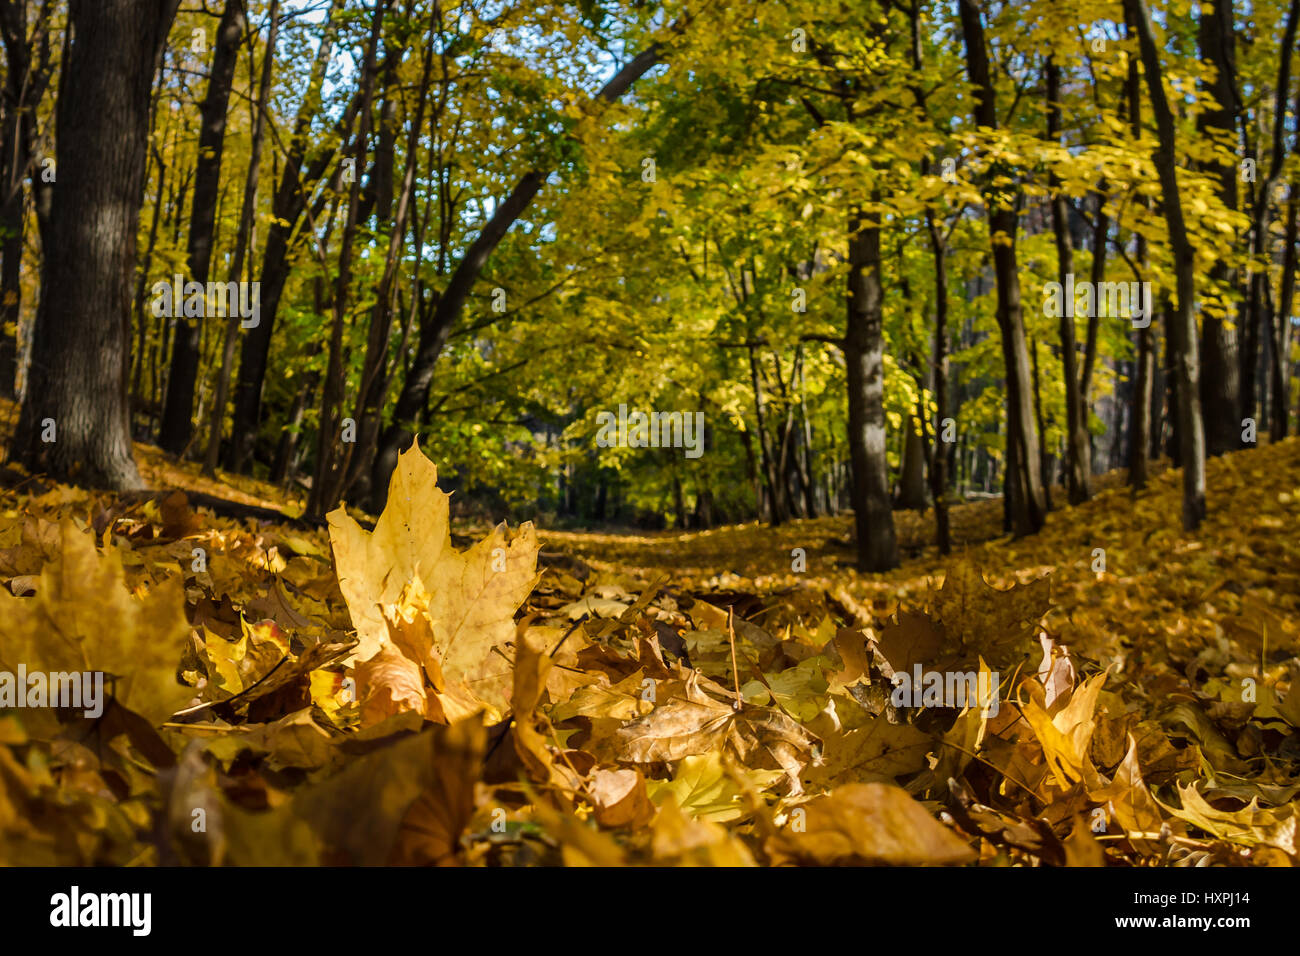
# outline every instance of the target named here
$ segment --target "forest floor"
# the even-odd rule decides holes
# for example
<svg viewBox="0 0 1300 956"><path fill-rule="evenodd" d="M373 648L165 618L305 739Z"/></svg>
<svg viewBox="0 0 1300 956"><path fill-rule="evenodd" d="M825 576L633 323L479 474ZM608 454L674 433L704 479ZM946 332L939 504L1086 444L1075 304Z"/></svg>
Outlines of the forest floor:
<svg viewBox="0 0 1300 956"><path fill-rule="evenodd" d="M446 501L420 452L404 455L391 504L372 534L337 514L328 530L218 517L176 495L139 501L31 479L0 491L0 671L101 671L115 676L112 707L93 717L6 700L0 677L0 859L37 863L530 863L1300 865L1300 438L1210 461L1208 519L1195 534L1180 530L1179 471L1164 470L1136 495L1111 473L1090 502L1053 511L1042 533L1016 541L1002 534L1000 500L953 506L954 555L933 549L933 513L896 513L903 565L884 575L854 571L850 516L684 532L634 533L466 529L483 542L461 553L451 543ZM300 506L263 482L201 479L198 467L136 446L146 483L294 513ZM902 675L925 674L913 697L898 694ZM793 549L803 549L807 569L794 571ZM964 685L994 695L961 700Z"/></svg>

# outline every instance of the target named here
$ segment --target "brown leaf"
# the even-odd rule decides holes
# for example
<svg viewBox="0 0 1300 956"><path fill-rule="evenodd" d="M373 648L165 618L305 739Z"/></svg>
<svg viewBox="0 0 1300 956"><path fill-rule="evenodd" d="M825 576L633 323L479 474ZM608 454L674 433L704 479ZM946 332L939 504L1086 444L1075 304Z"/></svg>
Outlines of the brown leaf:
<svg viewBox="0 0 1300 956"><path fill-rule="evenodd" d="M806 783L813 787L829 787L842 783L891 781L897 777L925 768L927 755L936 744L931 736L908 724L889 722L884 716L868 719L864 724L841 735L826 735L822 756L822 763L809 768L806 774Z"/></svg>
<svg viewBox="0 0 1300 956"><path fill-rule="evenodd" d="M644 826L653 818L655 810L648 796L645 781L639 770L634 769L597 770L592 776L588 792L594 807L596 820L602 826L611 828Z"/></svg>
<svg viewBox="0 0 1300 956"><path fill-rule="evenodd" d="M356 665L355 674L362 726L378 724L388 717L403 711L425 712L427 704L423 674L419 665L401 653L395 646L389 644L382 647L376 655Z"/></svg>
<svg viewBox="0 0 1300 956"><path fill-rule="evenodd" d="M936 865L974 862L977 854L951 830L936 821L922 805L897 786L881 783L847 784L796 809L791 822L768 844L775 863L801 862L822 865ZM804 811L803 823L797 823L799 810Z"/></svg>
<svg viewBox="0 0 1300 956"><path fill-rule="evenodd" d="M430 862L446 860L472 814L473 790L484 749L485 735L481 720L477 717L446 727L437 727L403 738L353 760L327 780L297 791L291 805L293 815L309 824L325 848L324 863L378 865L390 862ZM432 795L418 810L413 807L424 793Z"/></svg>

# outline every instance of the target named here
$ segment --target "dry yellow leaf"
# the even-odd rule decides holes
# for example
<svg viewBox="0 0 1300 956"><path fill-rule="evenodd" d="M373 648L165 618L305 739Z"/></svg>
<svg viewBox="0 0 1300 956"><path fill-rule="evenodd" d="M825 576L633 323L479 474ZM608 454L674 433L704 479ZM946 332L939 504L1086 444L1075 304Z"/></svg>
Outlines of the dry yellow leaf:
<svg viewBox="0 0 1300 956"><path fill-rule="evenodd" d="M768 843L774 862L798 862L831 865L870 863L893 865L929 865L973 862L978 855L952 831L936 820L902 788L884 783L847 784L794 810L785 828Z"/></svg>
<svg viewBox="0 0 1300 956"><path fill-rule="evenodd" d="M427 606L418 611L428 619L442 674L450 684L464 683L476 698L505 713L511 689L511 662L501 648L514 635L513 615L537 582L536 563L538 544L532 523L525 523L512 541L507 541L504 523L463 553L450 544L448 495L437 488L437 468L414 445L400 456L389 486L388 503L373 532L367 532L341 508L327 515L340 586L358 637L357 660L364 661L375 655L390 637L384 607L401 604L404 590L418 577L428 590Z"/></svg>
<svg viewBox="0 0 1300 956"><path fill-rule="evenodd" d="M180 581L171 579L137 599L126 588L121 558L117 550L98 555L91 536L65 520L60 526L60 555L42 570L35 597L17 598L0 589L0 671L16 672L21 663L28 672L104 672L104 692L157 725L188 702L195 692L176 681L176 669L189 633Z"/></svg>

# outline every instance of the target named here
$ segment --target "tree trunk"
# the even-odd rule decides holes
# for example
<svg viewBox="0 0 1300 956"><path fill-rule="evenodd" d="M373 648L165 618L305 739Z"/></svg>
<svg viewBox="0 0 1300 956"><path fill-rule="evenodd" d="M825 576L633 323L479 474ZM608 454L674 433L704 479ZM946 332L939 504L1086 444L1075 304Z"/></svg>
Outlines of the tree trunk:
<svg viewBox="0 0 1300 956"><path fill-rule="evenodd" d="M0 187L3 191L3 200L0 204L0 326L0 397L11 399L15 397L18 367L17 330L21 316L21 264L24 246L26 218L21 168L26 166L26 150L20 147L22 116L10 102L10 84L14 78L12 54L9 54L11 67L6 83L3 124L0 147L4 159L0 163Z"/></svg>
<svg viewBox="0 0 1300 956"><path fill-rule="evenodd" d="M1006 467L1003 472L1003 533L1013 533L1015 529L1015 515L1017 503L1020 497L1018 481L1019 472L1017 468L1011 467ZM1013 447L1015 440L1014 435L1008 435L1007 442L1007 458L1013 458L1015 453Z"/></svg>
<svg viewBox="0 0 1300 956"><path fill-rule="evenodd" d="M755 498L756 520L761 522L768 519L769 512L765 507L765 499L762 482L759 473L759 466L754 452L752 436L748 428L743 428L740 433L746 457L747 471Z"/></svg>
<svg viewBox="0 0 1300 956"><path fill-rule="evenodd" d="M1128 484L1140 490L1145 488L1149 478L1149 458L1151 445L1154 362L1155 343L1150 315L1144 317L1147 324L1137 329L1136 379L1132 404ZM1140 141L1142 129L1140 77L1137 59L1130 57L1126 86L1130 127L1134 143ZM1139 233L1137 237L1137 261L1140 272L1134 276L1140 282L1144 280L1149 258L1146 237ZM1134 26L1126 19L1126 38L1134 34Z"/></svg>
<svg viewBox="0 0 1300 956"><path fill-rule="evenodd" d="M227 0L219 22L206 95L200 109L200 133L187 245L188 279L201 284L208 282L215 228L228 104L246 24L243 0ZM166 451L180 456L189 443L193 430L192 419L194 395L199 366L203 316L189 318L177 315L170 371L158 444Z"/></svg>
<svg viewBox="0 0 1300 956"><path fill-rule="evenodd" d="M371 474L382 422L383 407L391 379L387 364L397 276L411 207L414 202L416 173L418 169L420 137L432 74L433 45L426 42L414 115L409 121L404 173L395 216L388 234L388 246L383 272L375 288L375 303L372 309L355 415L358 433L356 446L350 449L343 492L363 501L369 499ZM392 175L395 110L399 95L391 68L385 78L385 101L381 118L380 141L375 164L391 183ZM390 187L376 198L376 217L381 224L387 222L391 214L392 191ZM423 249L423 227L417 214L415 250L417 277Z"/></svg>
<svg viewBox="0 0 1300 956"><path fill-rule="evenodd" d="M1148 449L1150 444L1151 421L1152 385L1154 359L1151 327L1137 329L1137 359L1136 378L1132 408L1132 421L1130 442L1128 483L1139 490L1145 488L1149 475Z"/></svg>
<svg viewBox="0 0 1300 956"><path fill-rule="evenodd" d="M696 503L693 519L695 528L706 530L713 527L714 522L713 511L713 495L711 489L703 482L707 481L707 475L700 475L696 493Z"/></svg>
<svg viewBox="0 0 1300 956"><path fill-rule="evenodd" d="M805 381L805 368L802 352L800 350L798 379L799 389L799 405L801 420L801 435L800 472L804 495L804 504L807 517L817 517L818 511L813 456L813 437L810 419L808 414Z"/></svg>
<svg viewBox="0 0 1300 956"><path fill-rule="evenodd" d="M1008 432L1007 447L1007 468L1017 471L1011 521L1014 533L1019 537L1039 531L1045 520L1045 501L1042 484L1038 437L1034 426L1029 361L1022 312L1016 248L1018 217L1013 197L991 183L984 194L997 286L997 317L1001 336L1006 382ZM998 128L997 108L979 6L972 0L959 0L960 16L966 51L967 74L976 91L976 118L978 125L992 131Z"/></svg>
<svg viewBox="0 0 1300 956"><path fill-rule="evenodd" d="M1290 329L1297 268L1297 210L1300 205L1300 179L1291 181L1285 230L1281 288L1277 308L1274 312L1272 334L1273 338L1270 370L1272 386L1271 440L1282 441L1288 435L1290 407Z"/></svg>
<svg viewBox="0 0 1300 956"><path fill-rule="evenodd" d="M750 345L748 350L751 384L756 420L756 431L759 441L764 492L768 507L769 520L772 526L777 526L788 520L789 515L784 506L784 499L778 489L778 478L769 434L761 371L758 365L755 346Z"/></svg>
<svg viewBox="0 0 1300 956"><path fill-rule="evenodd" d="M921 418L909 413L905 420L898 490L895 506L901 510L925 511L927 505L925 438L921 433ZM918 400L917 413L923 415L923 409Z"/></svg>
<svg viewBox="0 0 1300 956"><path fill-rule="evenodd" d="M1058 320L1065 391L1067 422L1066 480L1068 501L1072 504L1078 504L1091 497L1090 484L1091 460L1087 418L1079 375L1073 303L1066 303ZM1058 281L1064 290L1074 271L1073 245L1069 228L1067 203L1058 177L1052 172L1049 177L1053 229L1058 261ZM1060 67L1050 55L1046 62L1047 138L1054 146L1060 144Z"/></svg>
<svg viewBox="0 0 1300 956"><path fill-rule="evenodd" d="M1164 346L1163 380L1165 385L1162 405L1161 424L1161 435L1164 441L1164 453L1174 467L1181 467L1177 421L1178 411L1178 373L1176 365L1177 360L1168 332L1174 321L1174 308L1171 299L1162 312L1164 326L1166 333L1163 338Z"/></svg>
<svg viewBox="0 0 1300 956"><path fill-rule="evenodd" d="M151 270L165 198L167 178L167 168L156 146L153 151L158 167L158 186L151 213L150 226L142 264L138 272L132 312L138 328L136 353L134 357L134 371L131 388L133 409L145 401L143 380L147 356L146 352L150 313L146 308L147 276ZM149 176L146 163L146 182Z"/></svg>
<svg viewBox="0 0 1300 956"><path fill-rule="evenodd" d="M278 32L279 0L272 0L268 15L268 33L259 83L257 101L252 107L253 117L249 165L246 175L244 193L228 279L234 282L243 281L244 265L252 238L254 214L260 175L261 154L265 138L266 119ZM240 322L239 316L228 316L224 332L222 358L219 370L203 469L205 476L214 477L220 456L221 441Z"/></svg>
<svg viewBox="0 0 1300 956"><path fill-rule="evenodd" d="M351 291L353 251L360 218L361 177L358 171L350 184L343 231L337 262L337 274L332 296L333 314L328 367L325 379L319 420L317 469L306 512L313 516L322 516L336 505L341 493L345 467L339 432L344 396L343 337ZM371 112L377 73L376 60L384 20L394 0L377 0L374 7L370 36L361 66L362 83L359 126L351 152L356 170L363 168L371 130Z"/></svg>
<svg viewBox="0 0 1300 956"><path fill-rule="evenodd" d="M1089 425L1091 413L1091 383L1098 352L1100 320L1099 309L1094 301L1094 307L1087 321L1079 386L1080 432L1080 446L1085 457L1084 471L1090 483L1094 467L1094 455ZM1106 182L1103 178L1098 185L1092 248L1093 255L1090 272L1090 279L1094 291L1101 288L1105 278L1110 222L1105 207Z"/></svg>
<svg viewBox="0 0 1300 956"><path fill-rule="evenodd" d="M26 0L3 0L0 4L0 27L7 61L3 91L3 119L0 125L0 237L0 349L0 397L15 398L18 367L17 329L21 316L21 267L25 243L26 216L24 178L30 171L34 183L40 183L43 170L32 169L32 161L37 131L36 112L48 86L50 77L49 4L44 2L39 12L32 35L28 36L28 14ZM33 50L38 54L36 62L32 63Z"/></svg>
<svg viewBox="0 0 1300 956"><path fill-rule="evenodd" d="M1297 230L1297 190L1300 180L1292 179L1287 206L1283 252L1282 277L1277 304L1270 319L1269 380L1271 396L1270 423L1270 440L1279 441L1286 437L1288 429L1289 392L1290 313L1294 295ZM1279 49L1279 63L1274 104L1271 157L1268 177L1260 187L1255 209L1252 252L1259 258L1267 254L1272 195L1281 175L1284 159L1283 147L1286 112L1286 99L1290 86L1290 69L1300 17L1300 0L1292 0L1288 13L1282 45ZM1249 303L1257 313L1268 291L1268 271L1263 269L1253 275ZM1292 115L1300 115L1300 88L1297 88ZM1293 139L1292 156L1300 156L1300 134ZM1256 329L1260 328L1259 317L1256 313L1247 319ZM1248 395L1243 387L1243 417L1248 417L1245 400ZM1242 373L1244 378L1248 355L1242 354ZM1249 396L1253 402L1253 389Z"/></svg>
<svg viewBox="0 0 1300 956"><path fill-rule="evenodd" d="M286 425L282 430L273 459L268 479L272 484L281 485L293 477L291 473L298 458L306 409L314 399L321 375L317 368L304 373L302 383L295 394ZM312 281L312 286L315 314L325 315L325 295L324 276L316 275ZM305 357L309 363L322 349L322 343L316 339L307 349Z"/></svg>
<svg viewBox="0 0 1300 956"><path fill-rule="evenodd" d="M241 343L239 368L235 389L231 440L226 459L226 469L239 472L249 465L260 426L262 389L278 305L289 273L290 240L306 207L308 191L323 174L334 154L333 147L322 148L307 156L307 140L312 123L320 107L321 91L332 52L336 28L335 19L341 0L331 0L322 38L318 46L304 97L300 103L283 168L272 206L272 220L267 232L260 278L260 322L246 331ZM358 101L354 98L340 123L342 129L349 133Z"/></svg>
<svg viewBox="0 0 1300 956"><path fill-rule="evenodd" d="M945 440L948 397L949 354L947 324L948 314L948 286L945 237L936 224L933 208L926 208L926 222L934 263L935 309L935 327L931 376L936 405L934 438L929 447L927 470L935 513L937 547L942 555L950 554L951 546L947 496L949 489L951 455L957 452L957 442ZM910 52L914 74L918 77L924 73L922 34L919 3L910 7ZM926 91L920 83L913 83L910 88L919 107L928 113ZM923 176L927 171L923 162L919 171Z"/></svg>
<svg viewBox="0 0 1300 956"><path fill-rule="evenodd" d="M932 364L937 423L930 461L929 475L936 522L936 542L941 555L950 553L951 545L947 499L948 463L947 447L942 440L945 420L948 416L948 384L949 362L947 325L948 313L946 248L943 237L937 226L932 212L927 211L927 222L934 262L935 304L935 328Z"/></svg>
<svg viewBox="0 0 1300 956"><path fill-rule="evenodd" d="M848 392L849 445L853 466L852 502L855 515L858 563L862 571L878 572L898 566L898 553L889 490L885 420L883 404L883 295L880 277L880 231L878 214L854 209L848 219L847 325L844 346Z"/></svg>
<svg viewBox="0 0 1300 956"><path fill-rule="evenodd" d="M1036 339L1031 338L1028 344L1031 361L1031 369L1033 388L1033 404L1040 450L1040 472L1043 482L1044 507L1049 511L1053 509L1052 496L1053 478L1052 457L1047 446L1047 435L1045 418L1042 407L1041 394L1041 386L1037 344Z"/></svg>
<svg viewBox="0 0 1300 956"><path fill-rule="evenodd" d="M44 472L55 478L123 490L142 486L131 443L128 388L130 367L131 289L147 152L151 84L179 0L70 0L68 28L72 35L63 68L56 123L61 155L59 187L54 193L33 347L30 383L14 437L13 454L32 471Z"/></svg>
<svg viewBox="0 0 1300 956"><path fill-rule="evenodd" d="M796 461L796 420L794 403L789 389L798 371L798 356L792 366L790 384L786 382L782 370L779 352L773 352L777 384L786 413L785 423L778 423L780 428L780 439L776 446L775 457L777 486L782 497L782 506L787 518L799 516L800 499L798 467Z"/></svg>
<svg viewBox="0 0 1300 956"><path fill-rule="evenodd" d="M1177 425L1179 453L1183 470L1183 527L1189 531L1198 528L1206 513L1205 484L1205 440L1199 398L1199 360L1194 309L1195 295L1195 262L1181 208L1173 117L1164 91L1161 66L1145 0L1124 0L1126 10L1138 33L1145 77L1157 126L1159 143L1153 160L1160 179L1163 209L1172 248L1176 280L1177 304L1169 314L1168 335L1177 385Z"/></svg>
<svg viewBox="0 0 1300 956"><path fill-rule="evenodd" d="M676 459L673 459L672 483L673 503L675 514L675 524L676 530L686 530L689 526L689 514L686 508L684 493Z"/></svg>
<svg viewBox="0 0 1300 956"><path fill-rule="evenodd" d="M1206 450L1210 456L1241 448L1241 414L1243 389L1248 396L1253 416L1254 392L1255 333L1250 329L1244 330L1246 356L1241 360L1249 362L1249 374L1239 376L1236 332L1225 319L1204 310L1201 316L1201 345L1203 365L1200 386L1200 401L1203 412ZM1212 4L1201 4L1198 25L1199 57L1214 64L1216 76L1208 88L1209 98L1198 117L1198 132L1215 132L1235 143L1237 139L1236 127L1234 29L1232 0L1217 0ZM1235 164L1211 164L1207 168L1218 181L1218 195L1228 210L1236 210L1238 170ZM1211 279L1228 285L1233 279L1233 270L1221 262L1211 268Z"/></svg>

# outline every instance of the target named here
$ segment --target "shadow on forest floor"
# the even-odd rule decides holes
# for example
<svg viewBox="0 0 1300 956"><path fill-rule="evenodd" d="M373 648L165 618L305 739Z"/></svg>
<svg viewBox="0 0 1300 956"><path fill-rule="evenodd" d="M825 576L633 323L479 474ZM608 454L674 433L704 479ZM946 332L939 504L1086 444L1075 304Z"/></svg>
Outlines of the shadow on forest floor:
<svg viewBox="0 0 1300 956"><path fill-rule="evenodd" d="M991 584L1005 587L1050 574L1058 616L1105 644L1117 634L1209 640L1226 632L1254 634L1257 644L1268 626L1270 643L1295 650L1300 628L1300 546L1293 533L1300 519L1300 437L1211 460L1207 463L1208 518L1198 533L1186 534L1180 526L1180 472L1161 462L1146 490L1136 494L1126 486L1122 469L1094 478L1094 499L1076 507L1064 506L1064 489L1054 489L1056 507L1041 533L1018 541L1003 533L1000 498L967 501L950 507L954 554L944 558L934 545L933 512L894 512L902 562L893 572L868 575L854 569L852 514L796 520L775 528L753 522L704 530L644 532L539 530L545 551L562 556L552 573L562 574L571 557L594 571L586 587L636 593L665 576L673 589L722 592L776 593L808 588L832 595L853 616L880 618L939 584L952 561L967 556ZM185 490L297 516L303 503L264 481L220 472L216 480L201 476L198 462L179 462L153 445L136 443L137 462L149 488ZM17 408L0 401L0 438L7 440ZM803 548L807 569L794 572L792 550ZM328 537L321 530L309 536L327 553ZM476 536L485 528L466 525L456 530Z"/></svg>

